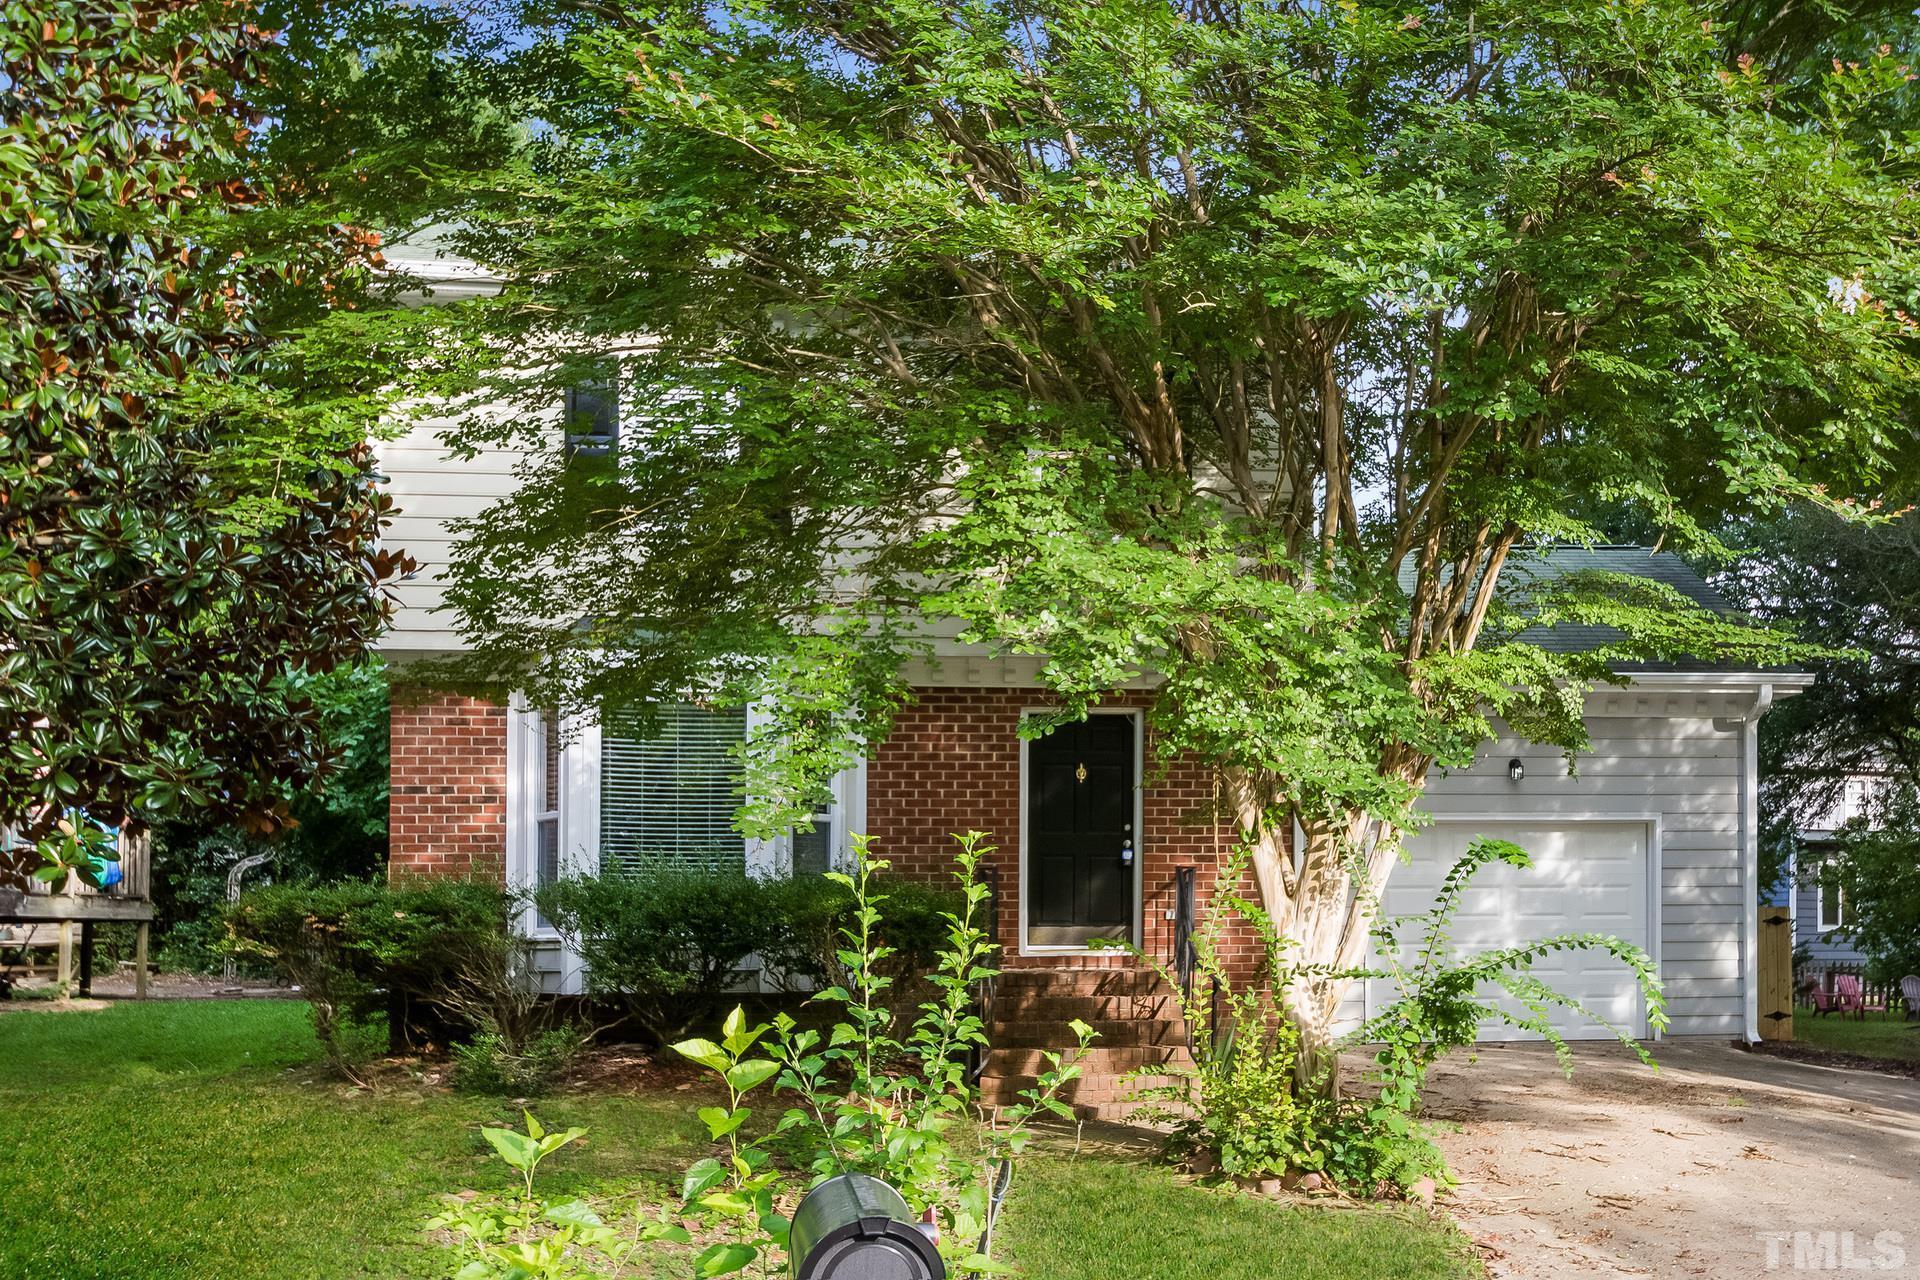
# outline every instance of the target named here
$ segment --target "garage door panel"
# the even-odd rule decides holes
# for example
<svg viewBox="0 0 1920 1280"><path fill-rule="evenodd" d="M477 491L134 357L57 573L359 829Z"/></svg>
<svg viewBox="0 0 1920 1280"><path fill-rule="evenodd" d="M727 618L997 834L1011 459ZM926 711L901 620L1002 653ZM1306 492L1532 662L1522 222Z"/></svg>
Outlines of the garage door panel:
<svg viewBox="0 0 1920 1280"><path fill-rule="evenodd" d="M1648 826L1640 821L1553 823L1443 820L1407 840L1409 859L1394 870L1383 900L1383 913L1393 917L1418 916L1431 909L1448 870L1482 836L1510 841L1530 853L1535 866L1524 870L1498 863L1483 867L1471 882L1447 932L1454 954L1471 954L1573 932L1610 934L1644 948L1650 944ZM1577 1000L1612 1025L1644 1034L1644 1009L1630 971L1616 959L1599 952L1557 952L1537 962L1531 972L1545 984ZM1555 1011L1550 1021L1569 1038L1602 1038L1612 1034L1571 1011ZM1424 929L1411 920L1397 930L1404 963L1414 961ZM1398 995L1393 983L1378 979L1368 983L1368 1005L1377 1012ZM1503 1024L1489 1023L1481 1029L1483 1039L1514 1039L1525 1034ZM1518 1001L1501 995L1500 1004L1517 1015L1525 1008Z"/></svg>

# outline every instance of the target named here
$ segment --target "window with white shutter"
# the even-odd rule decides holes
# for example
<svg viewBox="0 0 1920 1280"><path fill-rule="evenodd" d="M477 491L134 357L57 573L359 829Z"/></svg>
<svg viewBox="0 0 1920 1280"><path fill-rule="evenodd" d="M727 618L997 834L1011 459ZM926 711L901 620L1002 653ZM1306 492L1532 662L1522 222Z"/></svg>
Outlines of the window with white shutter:
<svg viewBox="0 0 1920 1280"><path fill-rule="evenodd" d="M746 711L677 704L658 707L659 732L643 737L629 717L609 716L602 727L600 781L600 844L602 869L633 869L658 864L738 870L744 866L744 843L732 823L741 800L742 770L736 752L746 734Z"/></svg>

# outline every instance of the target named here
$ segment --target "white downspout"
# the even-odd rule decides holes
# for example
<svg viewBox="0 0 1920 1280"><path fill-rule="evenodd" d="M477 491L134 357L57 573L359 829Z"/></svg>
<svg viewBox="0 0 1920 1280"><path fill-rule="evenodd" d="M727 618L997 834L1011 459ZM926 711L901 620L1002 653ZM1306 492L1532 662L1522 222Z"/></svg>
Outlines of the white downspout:
<svg viewBox="0 0 1920 1280"><path fill-rule="evenodd" d="M1744 994L1744 1038L1749 1045L1760 1042L1759 1028L1757 954L1758 902L1758 723L1773 703L1773 684L1761 684L1752 705L1741 718L1742 765L1740 818L1741 840L1741 883L1743 899L1741 945Z"/></svg>

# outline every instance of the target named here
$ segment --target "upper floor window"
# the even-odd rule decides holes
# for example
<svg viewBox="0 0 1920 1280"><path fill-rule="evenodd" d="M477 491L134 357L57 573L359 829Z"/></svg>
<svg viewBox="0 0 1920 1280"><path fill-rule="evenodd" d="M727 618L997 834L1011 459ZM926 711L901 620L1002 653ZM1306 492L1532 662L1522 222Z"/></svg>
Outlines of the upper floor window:
<svg viewBox="0 0 1920 1280"><path fill-rule="evenodd" d="M567 455L606 456L617 447L620 428L620 405L617 373L610 367L566 387L564 402L565 444Z"/></svg>
<svg viewBox="0 0 1920 1280"><path fill-rule="evenodd" d="M1831 867L1824 869L1818 888L1818 928L1822 931L1843 929L1846 925L1846 906L1843 888L1835 871Z"/></svg>

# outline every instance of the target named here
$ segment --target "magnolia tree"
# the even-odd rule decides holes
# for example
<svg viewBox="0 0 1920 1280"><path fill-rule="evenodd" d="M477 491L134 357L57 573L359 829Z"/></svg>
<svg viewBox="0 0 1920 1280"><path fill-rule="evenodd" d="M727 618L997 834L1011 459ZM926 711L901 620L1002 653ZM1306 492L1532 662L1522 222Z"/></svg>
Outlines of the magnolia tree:
<svg viewBox="0 0 1920 1280"><path fill-rule="evenodd" d="M273 829L289 796L327 768L330 750L313 680L359 659L387 616L380 583L405 567L404 557L377 544L385 508L364 430L363 373L339 379L321 352L300 363L276 355L275 337L323 322L333 288L372 269L372 235L345 227L303 230L262 175L254 152L267 84L287 52L241 0L60 0L10 11L0 42L0 208L10 232L0 244L0 746L0 825L45 856L0 855L0 891L19 891L25 876L101 878L94 824L139 824L196 810Z"/></svg>
<svg viewBox="0 0 1920 1280"><path fill-rule="evenodd" d="M608 0L525 37L490 65L535 122L514 162L461 185L456 242L506 281L500 294L437 318L484 411L459 429L467 447L536 441L559 386L616 380L629 410L616 453L541 451L517 496L467 529L449 595L475 647L469 671L567 709L700 695L763 699L771 712L750 749L755 822L782 822L908 698L901 667L941 624L993 652L1046 655L1043 679L1072 718L1127 681L1151 676L1156 740L1213 766L1275 924L1309 974L1290 988L1309 1078L1429 770L1468 761L1494 721L1577 752L1584 692L1623 662L1684 652L1752 663L1786 656L1781 635L1707 614L1648 580L1592 575L1515 579L1529 547L1596 538L1581 512L1632 512L1685 546L1709 547L1729 517L1800 498L1837 510L1904 481L1912 441L1899 409L1913 382L1911 146L1853 124L1907 89L1903 55L1870 47L1816 77L1733 53L1697 4L1065 3L918 5L891 0L631 4ZM1600 625L1616 638L1585 654L1550 653L1521 632L1555 622Z"/></svg>

